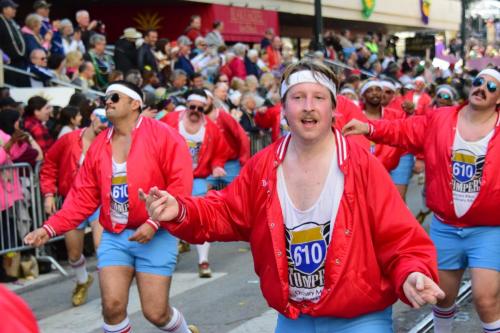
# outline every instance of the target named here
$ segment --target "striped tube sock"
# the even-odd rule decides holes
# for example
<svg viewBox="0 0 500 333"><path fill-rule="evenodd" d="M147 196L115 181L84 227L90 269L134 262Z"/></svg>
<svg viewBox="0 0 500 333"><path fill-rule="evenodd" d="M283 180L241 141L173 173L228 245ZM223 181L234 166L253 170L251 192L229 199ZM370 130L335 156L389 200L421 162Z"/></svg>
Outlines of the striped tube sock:
<svg viewBox="0 0 500 333"><path fill-rule="evenodd" d="M482 322L483 330L486 333L500 333L500 319L494 322L488 323L486 323Z"/></svg>
<svg viewBox="0 0 500 333"><path fill-rule="evenodd" d="M453 319L457 310L456 304L448 308L442 308L437 306L433 306L433 310L434 332L437 333L452 333L452 327Z"/></svg>
<svg viewBox="0 0 500 333"><path fill-rule="evenodd" d="M103 328L103 332L106 333L130 333L132 332L130 324L129 317L127 316L121 323L114 325L112 325L104 323Z"/></svg>
<svg viewBox="0 0 500 333"><path fill-rule="evenodd" d="M186 322L181 312L179 312L176 308L172 307L172 312L171 319L165 326L161 327L159 327L159 329L166 332L177 333L189 333L191 332L188 327Z"/></svg>
<svg viewBox="0 0 500 333"><path fill-rule="evenodd" d="M80 258L76 261L75 262L69 261L70 264L75 273L77 282L78 284L82 284L88 281L88 273L86 269L86 260L83 254L82 254Z"/></svg>

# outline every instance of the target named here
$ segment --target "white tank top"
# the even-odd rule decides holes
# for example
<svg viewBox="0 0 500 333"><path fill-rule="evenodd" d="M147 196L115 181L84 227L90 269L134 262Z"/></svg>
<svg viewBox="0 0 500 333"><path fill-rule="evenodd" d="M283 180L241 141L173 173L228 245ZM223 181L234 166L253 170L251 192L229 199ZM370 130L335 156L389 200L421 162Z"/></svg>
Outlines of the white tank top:
<svg viewBox="0 0 500 333"><path fill-rule="evenodd" d="M197 168L199 158L199 154L201 146L202 145L205 133L205 125L203 124L200 128L197 133L193 134L188 133L185 128L184 124L181 119L179 122L179 132L185 139L189 149L192 158L193 164L193 170Z"/></svg>
<svg viewBox="0 0 500 333"><path fill-rule="evenodd" d="M127 162L118 163L112 158L112 175L111 196L110 215L114 230L120 231L124 229L128 222L129 204L129 198L127 178Z"/></svg>
<svg viewBox="0 0 500 333"><path fill-rule="evenodd" d="M309 208L305 210L300 210L295 207L288 194L282 166L279 166L277 188L285 225L287 258L289 274L289 298L297 302L306 301L318 302L324 287L325 260L340 202L344 188L344 175L338 167L336 149L331 163L328 175L321 193L316 202Z"/></svg>
<svg viewBox="0 0 500 333"><path fill-rule="evenodd" d="M484 165L488 144L494 133L494 129L483 138L477 141L470 142L463 139L457 129L455 134L452 157L452 185L454 206L456 215L460 218L469 210L479 193L481 184Z"/></svg>

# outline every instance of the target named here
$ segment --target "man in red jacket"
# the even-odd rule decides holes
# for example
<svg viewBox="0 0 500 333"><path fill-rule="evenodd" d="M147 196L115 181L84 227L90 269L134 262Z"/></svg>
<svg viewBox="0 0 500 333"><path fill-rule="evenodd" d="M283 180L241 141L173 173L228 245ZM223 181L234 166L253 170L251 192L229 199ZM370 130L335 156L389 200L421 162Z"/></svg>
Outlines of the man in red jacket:
<svg viewBox="0 0 500 333"><path fill-rule="evenodd" d="M222 191L208 193L205 198L172 195L155 187L147 194L141 193L151 217L180 237L193 242L214 241L250 241L255 269L261 281L261 289L269 305L280 312L276 332L392 332L391 305L399 298L417 308L427 303L434 303L445 295L434 282L437 278L435 251L431 241L401 200L387 173L379 162L364 149L344 138L332 125L336 101L337 80L334 73L326 66L306 60L290 66L284 73L281 85L282 105L291 133L254 156L243 169L239 177Z"/></svg>
<svg viewBox="0 0 500 333"><path fill-rule="evenodd" d="M425 79L421 76L414 79L414 84L415 90L409 90L404 96L404 100L408 101L413 103L415 110L415 115L425 115L431 107L432 100L430 96L425 92L426 84Z"/></svg>
<svg viewBox="0 0 500 333"><path fill-rule="evenodd" d="M431 225L431 236L437 248L440 283L447 296L434 307L435 332L442 333L451 332L453 318L456 311L455 299L459 289L462 276L466 267L471 269L473 299L483 325L484 332L500 332L500 217L498 210L500 179L497 175L500 165L500 122L498 109L500 102L500 72L492 68L481 71L473 82L469 97L469 104L463 107L447 107L419 116L397 121L379 121L372 125L354 121L345 126L344 132L348 134L366 134L374 141L395 145L416 153L423 153L426 161L426 191L427 206L435 213Z"/></svg>
<svg viewBox="0 0 500 333"><path fill-rule="evenodd" d="M69 191L80 167L91 144L99 133L107 128L109 122L103 109L95 109L91 115L91 123L88 128L80 129L67 134L58 139L47 152L40 173L40 179L41 191L44 198L45 213L51 216L56 212L56 204L55 195L65 198ZM102 231L98 222L99 208L94 213L83 221L77 228L66 233L65 240L68 256L68 260L76 275L76 285L72 297L72 306L78 306L86 302L88 290L93 281L93 276L86 271L86 259L83 254L84 232L86 227L91 226L93 234L95 248L97 249Z"/></svg>
<svg viewBox="0 0 500 333"><path fill-rule="evenodd" d="M181 313L169 304L169 290L177 256L177 239L150 219L143 203L138 200L138 188L148 188L158 183L179 195L189 195L192 185L192 173L184 166L190 163L189 153L182 138L171 128L155 120L140 115L143 103L141 89L129 82L119 81L109 86L106 91L106 115L113 125L111 129L104 131L96 138L88 151L83 164L61 210L50 217L43 226L25 237L25 243L41 247L50 238L76 228L81 221L92 213L101 205L99 221L104 229L97 253L105 333L126 333L131 331L127 308L129 290L132 280L136 277L144 316L153 324L163 331L180 333L199 332L195 327L188 327Z"/></svg>
<svg viewBox="0 0 500 333"><path fill-rule="evenodd" d="M185 140L191 154L194 179L192 196L204 196L207 192L211 183L217 179L227 176L224 166L230 154L228 145L220 129L207 117L204 114L208 106L207 96L204 90L197 89L193 89L186 94L187 104L187 110L183 112L174 112L167 115L161 120L178 130L181 135ZM202 278L210 278L212 273L209 264L208 258L210 246L209 242L205 242L201 245L197 245L199 276Z"/></svg>

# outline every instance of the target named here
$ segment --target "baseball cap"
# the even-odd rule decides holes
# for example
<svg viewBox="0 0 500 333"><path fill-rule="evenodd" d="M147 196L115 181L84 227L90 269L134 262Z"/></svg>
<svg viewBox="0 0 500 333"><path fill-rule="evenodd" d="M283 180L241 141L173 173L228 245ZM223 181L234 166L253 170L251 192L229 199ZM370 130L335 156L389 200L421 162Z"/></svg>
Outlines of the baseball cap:
<svg viewBox="0 0 500 333"><path fill-rule="evenodd" d="M34 10L36 10L42 8L50 8L51 6L52 5L44 0L38 0L34 2L33 6Z"/></svg>
<svg viewBox="0 0 500 333"><path fill-rule="evenodd" d="M0 3L0 8L2 9L8 7L18 8L16 7L20 6L15 2L11 0L1 0Z"/></svg>

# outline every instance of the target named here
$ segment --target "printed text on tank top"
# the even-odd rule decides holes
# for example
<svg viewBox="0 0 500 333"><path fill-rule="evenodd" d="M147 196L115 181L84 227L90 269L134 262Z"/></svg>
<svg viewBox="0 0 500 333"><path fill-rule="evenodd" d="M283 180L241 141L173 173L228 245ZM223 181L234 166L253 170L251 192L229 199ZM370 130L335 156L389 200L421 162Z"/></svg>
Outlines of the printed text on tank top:
<svg viewBox="0 0 500 333"><path fill-rule="evenodd" d="M323 183L322 189L316 200L306 210L297 208L290 196L285 178L283 167L278 166L278 194L285 223L286 248L288 267L289 296L291 300L298 302L304 301L319 302L324 286L325 260L341 198L343 193L344 177L336 161L336 150L334 150L326 178Z"/></svg>

